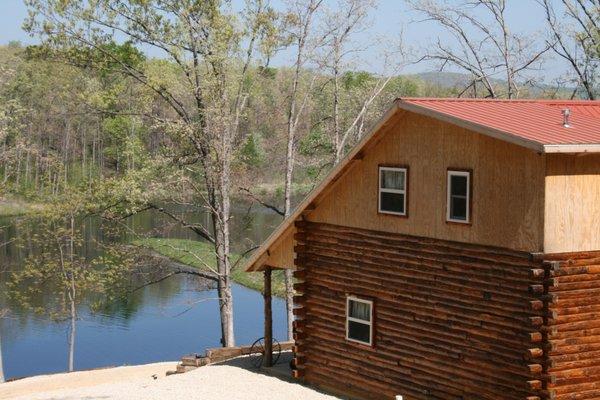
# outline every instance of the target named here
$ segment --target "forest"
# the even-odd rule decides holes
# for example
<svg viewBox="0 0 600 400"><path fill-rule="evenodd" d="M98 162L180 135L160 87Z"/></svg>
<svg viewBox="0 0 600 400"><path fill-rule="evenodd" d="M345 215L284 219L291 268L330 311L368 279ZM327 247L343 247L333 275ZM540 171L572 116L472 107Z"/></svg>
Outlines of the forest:
<svg viewBox="0 0 600 400"><path fill-rule="evenodd" d="M341 159L398 97L568 98L595 99L600 95L600 5L597 0L534 0L545 21L544 30L531 34L512 27L507 16L511 0L456 1L412 0L404 1L421 20L435 25L445 33L425 48L406 43L400 31L366 44L357 39L373 26L377 0L288 0L276 7L267 0L249 0L245 2L174 0L107 0L85 1L25 0L30 14L23 28L39 42L29 46L14 41L0 47L0 207L2 214L29 212L41 215L59 237L55 249L68 252L78 245L73 221L94 214L108 221L120 221L149 209L163 214L210 246L210 255L197 263L214 273L218 289L223 347L234 345L231 279L237 265L232 251L231 224L232 202L242 198L283 217L289 215L296 199L303 196ZM129 257L115 250L108 265L111 276L89 275L91 263L71 257L56 265L59 285L73 302L75 284L97 288L100 283L111 286ZM208 225L190 221L165 205L191 206L210 217ZM53 263L30 260L28 273L13 278L18 282L37 282L39 273ZM378 41L380 68L370 70L362 61L366 48ZM282 277L291 325L292 274ZM550 64L562 68L549 79L545 72ZM248 243L242 255L253 250L257 243ZM283 54L290 62L274 63ZM406 73L417 66L423 73Z"/></svg>

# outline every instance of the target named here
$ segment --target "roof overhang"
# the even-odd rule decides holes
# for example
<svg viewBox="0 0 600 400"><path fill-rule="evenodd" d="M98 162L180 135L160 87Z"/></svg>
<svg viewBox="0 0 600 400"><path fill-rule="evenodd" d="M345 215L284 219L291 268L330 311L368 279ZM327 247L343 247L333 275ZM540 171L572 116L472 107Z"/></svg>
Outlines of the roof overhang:
<svg viewBox="0 0 600 400"><path fill-rule="evenodd" d="M572 154L581 153L600 153L600 143L580 144L575 143L571 144L545 144L535 141L526 139L505 131L496 129L434 110L423 106L399 99L396 102L399 108L443 121L474 131L478 133L527 148L540 153L568 153Z"/></svg>
<svg viewBox="0 0 600 400"><path fill-rule="evenodd" d="M302 215L306 210L314 207L314 203L317 198L324 190L328 186L339 178L351 165L355 161L362 159L362 151L366 144L372 140L376 133L386 126L399 109L398 105L399 103L397 99L388 110L378 121L363 138L350 152L347 156L334 167L320 184L315 187L299 205L291 215L287 217L265 241L252 255L247 262L244 269L248 272L259 271L263 270L265 265L269 249L278 243L281 237L287 230L292 228L295 221L302 218Z"/></svg>
<svg viewBox="0 0 600 400"><path fill-rule="evenodd" d="M600 153L600 144L558 144L554 145L544 145L544 153L575 153L579 154L588 153Z"/></svg>

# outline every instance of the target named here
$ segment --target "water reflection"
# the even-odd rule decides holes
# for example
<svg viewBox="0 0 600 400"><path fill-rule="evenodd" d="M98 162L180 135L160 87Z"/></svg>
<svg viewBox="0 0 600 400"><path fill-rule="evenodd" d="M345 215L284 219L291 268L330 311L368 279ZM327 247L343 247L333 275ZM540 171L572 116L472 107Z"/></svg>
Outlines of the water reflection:
<svg viewBox="0 0 600 400"><path fill-rule="evenodd" d="M100 312L92 314L86 309L80 309L75 355L75 369L85 369L114 365L135 364L177 359L185 353L202 352L205 348L219 346L220 330L215 290L201 291L197 279L189 276L176 276L136 292L127 299L111 304ZM22 309L6 299L6 273L0 273L0 308L10 308L9 318L0 319L5 375L9 378L64 371L67 364L67 345L68 323L56 323ZM234 286L236 341L241 344L251 343L263 334L263 307L261 294L240 286ZM249 209L249 205L241 205L234 211L232 243L235 251L243 251L254 243L261 242L279 221L279 216L260 210ZM11 244L0 249L0 270L18 269L27 256L36 250L30 239L35 232L35 226L15 223L14 219L0 219L0 226L7 227L0 236L1 242L20 237L23 246ZM135 233L162 237L198 239L193 232L181 228L162 215L147 212L126 220L126 228L117 240L126 241L136 237ZM97 242L112 239L97 218L83 226L85 237L80 253L90 258L99 252ZM275 338L285 339L285 304L279 299L273 299ZM187 217L197 222L207 222L207 216L183 208L177 209L188 213Z"/></svg>

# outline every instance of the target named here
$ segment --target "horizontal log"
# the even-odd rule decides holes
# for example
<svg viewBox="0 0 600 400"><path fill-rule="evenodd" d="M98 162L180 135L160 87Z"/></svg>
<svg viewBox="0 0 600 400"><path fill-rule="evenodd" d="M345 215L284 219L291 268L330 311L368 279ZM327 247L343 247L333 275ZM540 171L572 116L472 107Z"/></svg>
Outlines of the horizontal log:
<svg viewBox="0 0 600 400"><path fill-rule="evenodd" d="M306 283L304 282L297 282L293 284L294 291L302 293L306 291Z"/></svg>
<svg viewBox="0 0 600 400"><path fill-rule="evenodd" d="M540 268L534 268L530 269L530 275L531 277L536 279L545 277L546 273L546 272L544 269Z"/></svg>
<svg viewBox="0 0 600 400"><path fill-rule="evenodd" d="M527 382L531 390L541 390L542 388L542 381L538 380L533 380Z"/></svg>
<svg viewBox="0 0 600 400"><path fill-rule="evenodd" d="M533 377L525 363L522 359L522 355L507 356L506 351L499 353L486 352L482 349L452 349L444 347L439 348L429 345L412 341L404 343L400 346L394 346L403 336L398 336L388 339L376 338L375 350L371 349L354 349L355 352L364 353L366 358L373 360L372 353L389 356L393 362L398 359L405 359L415 361L421 358L429 360L434 360L441 365L445 365L450 368L464 368L479 373L486 370L495 376L508 373L528 378ZM315 321L310 324L308 338L318 338L318 343L313 343L312 340L307 341L307 348L313 348L317 347L322 351L321 346L326 344L329 348L333 348L344 354L348 351L348 343L336 344L340 337L344 337L344 331L328 328L326 324L322 324Z"/></svg>
<svg viewBox="0 0 600 400"><path fill-rule="evenodd" d="M490 343L506 344L512 348L524 347L531 342L531 332L520 332L515 331L509 332L505 329L497 331L473 322L470 326L465 319L447 320L439 317L435 318L431 315L427 321L412 315L416 310L412 310L411 314L398 313L393 305L387 305L380 302L377 306L375 317L379 326L399 331L403 335L418 334L421 339L431 338L432 343L441 342L448 343L452 346L458 346L495 349L490 347ZM308 319L329 317L331 323L335 323L342 329L345 325L344 303L333 304L331 299L322 299L323 293L310 295L307 301Z"/></svg>
<svg viewBox="0 0 600 400"><path fill-rule="evenodd" d="M306 271L304 270L295 270L294 269L293 274L294 279L296 279L303 282L306 277Z"/></svg>
<svg viewBox="0 0 600 400"><path fill-rule="evenodd" d="M497 269L491 269L489 265L482 260L471 260L462 258L458 256L453 257L447 254L427 257L413 252L399 252L393 248L383 251L379 248L376 250L371 247L361 246L354 243L338 242L333 241L329 238L317 238L312 235L307 240L309 241L307 253L314 253L317 251L320 253L327 251L338 252L340 256L344 254L351 256L355 255L364 257L367 256L373 257L376 261L379 257L384 262L396 264L421 265L439 269L447 268L460 272L469 272L474 275L480 274L505 278L507 284L517 281L521 281L525 280L532 283L542 282L542 279L532 279L530 271L531 267L517 267L500 265L496 262Z"/></svg>
<svg viewBox="0 0 600 400"><path fill-rule="evenodd" d="M299 317L305 317L306 315L306 308L302 307L297 307L293 309L293 315Z"/></svg>
<svg viewBox="0 0 600 400"><path fill-rule="evenodd" d="M386 296L391 299L400 296L408 297L415 296L421 301L429 299L436 303L445 302L450 305L478 311L482 313L495 314L510 319L520 314L524 316L531 315L531 310L523 297L520 301L501 301L498 296L493 296L494 301L486 300L484 293L479 296L448 288L436 287L431 287L425 284L412 284L398 279L391 275L381 274L384 281L378 281L373 278L365 277L366 273L353 272L350 276L350 269L340 264L333 266L323 260L315 260L306 265L310 270L318 268L319 273L312 277L311 285L317 281L324 282L328 285L334 285L339 290L344 291L354 287L370 293L375 297ZM342 270L347 274L341 274ZM395 282L398 286L391 284Z"/></svg>
<svg viewBox="0 0 600 400"><path fill-rule="evenodd" d="M527 349L525 353L525 359L528 360L539 358L541 358L543 355L544 354L543 349L539 348L530 348L532 349Z"/></svg>
<svg viewBox="0 0 600 400"><path fill-rule="evenodd" d="M408 400L517 399L538 400L547 394L544 390L544 339L545 320L551 313L545 297L550 269L524 252L393 234L307 222L301 240L296 247L302 266L303 296L296 299L304 311L302 331L295 330L295 338L302 351L305 381L312 384L326 384L341 389L342 393L361 392L364 398L391 398L400 393ZM373 347L346 342L346 298L349 294L373 300Z"/></svg>
<svg viewBox="0 0 600 400"><path fill-rule="evenodd" d="M482 258L496 256L489 259L494 261L498 258L510 263L514 263L521 262L525 264L533 264L537 265L540 261L534 261L532 254L521 251L516 251L504 248L489 246L485 246L467 243L450 241L385 232L320 223L308 222L305 229L310 232L323 232L336 235L345 234L364 239L371 238L400 245L399 243L403 243L407 245L415 244L440 251L450 253L469 255Z"/></svg>
<svg viewBox="0 0 600 400"><path fill-rule="evenodd" d="M292 371L292 377L296 379L302 379L304 376L304 370L298 369L296 369Z"/></svg>
<svg viewBox="0 0 600 400"><path fill-rule="evenodd" d="M334 247L326 243L310 242L307 253L303 253L307 257L314 257L350 266L357 261L361 267L379 268L385 271L389 270L401 276L424 279L428 277L443 276L447 279L447 283L462 284L468 286L475 282L479 283L480 287L511 295L513 290L528 290L530 285L543 282L534 280L520 274L512 275L500 269L477 267L464 261L458 262L448 262L437 260L422 259L414 255L401 256L396 253L385 254L373 251L368 252L356 249L352 247L338 244ZM501 285L497 279L501 279Z"/></svg>
<svg viewBox="0 0 600 400"><path fill-rule="evenodd" d="M543 366L540 364L528 364L529 372L534 375L541 374L543 371Z"/></svg>
<svg viewBox="0 0 600 400"><path fill-rule="evenodd" d="M547 284L551 295L548 305L550 317L548 321L548 355L547 359L548 387L551 399L596 399L600 394L600 269L598 258L590 259L580 258L559 263L551 273L552 277Z"/></svg>

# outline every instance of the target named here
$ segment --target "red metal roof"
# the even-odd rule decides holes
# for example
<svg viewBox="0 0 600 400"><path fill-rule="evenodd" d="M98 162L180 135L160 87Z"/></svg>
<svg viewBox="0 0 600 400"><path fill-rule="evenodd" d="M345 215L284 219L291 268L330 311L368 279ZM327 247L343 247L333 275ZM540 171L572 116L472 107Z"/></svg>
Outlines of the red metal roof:
<svg viewBox="0 0 600 400"><path fill-rule="evenodd" d="M469 127L480 127L492 132L505 135L507 139L517 142L536 144L541 146L566 145L595 145L600 144L600 101L538 100L459 99L411 98L403 98L398 100L401 107L437 117L444 117L452 123L453 120L467 122ZM562 110L570 109L570 127L564 128Z"/></svg>

